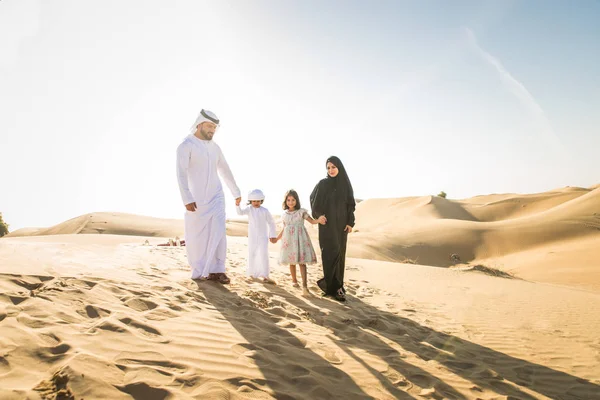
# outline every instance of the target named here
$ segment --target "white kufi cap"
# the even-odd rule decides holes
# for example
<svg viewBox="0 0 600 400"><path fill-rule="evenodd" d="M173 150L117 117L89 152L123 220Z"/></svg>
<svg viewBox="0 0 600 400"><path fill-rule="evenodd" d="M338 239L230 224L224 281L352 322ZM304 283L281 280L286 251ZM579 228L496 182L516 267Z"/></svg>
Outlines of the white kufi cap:
<svg viewBox="0 0 600 400"><path fill-rule="evenodd" d="M255 190L250 191L248 195L248 200L251 201L260 201L265 199L265 197L262 191L258 189L253 189Z"/></svg>

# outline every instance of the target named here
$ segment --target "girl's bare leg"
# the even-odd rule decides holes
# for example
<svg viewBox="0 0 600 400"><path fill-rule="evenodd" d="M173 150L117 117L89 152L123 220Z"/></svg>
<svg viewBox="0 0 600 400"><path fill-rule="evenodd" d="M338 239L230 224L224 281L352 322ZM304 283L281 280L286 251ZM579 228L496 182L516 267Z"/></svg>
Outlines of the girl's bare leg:
<svg viewBox="0 0 600 400"><path fill-rule="evenodd" d="M305 264L301 264L299 265L302 279L303 294L306 295L310 294L309 293L307 283L307 268Z"/></svg>
<svg viewBox="0 0 600 400"><path fill-rule="evenodd" d="M293 286L298 286L296 271L296 265L290 265L290 273L292 278L293 284Z"/></svg>

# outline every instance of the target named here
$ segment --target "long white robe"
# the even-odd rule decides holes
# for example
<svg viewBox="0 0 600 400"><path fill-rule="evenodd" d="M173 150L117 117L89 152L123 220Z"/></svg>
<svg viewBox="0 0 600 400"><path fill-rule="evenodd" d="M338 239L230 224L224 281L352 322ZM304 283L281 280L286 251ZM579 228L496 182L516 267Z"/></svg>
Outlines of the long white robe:
<svg viewBox="0 0 600 400"><path fill-rule="evenodd" d="M219 145L212 141L202 140L193 135L189 135L177 148L177 176L181 195L184 205L196 202L197 209L193 212L186 210L184 218L185 237L188 261L192 269L192 279L207 277L209 273L216 273L225 272L226 249L226 232L225 199L219 175L225 182L235 199L242 196Z"/></svg>
<svg viewBox="0 0 600 400"><path fill-rule="evenodd" d="M247 275L257 278L265 278L269 277L270 268L269 267L269 255L268 250L269 238L273 238L277 237L276 229L274 220L270 212L266 208L249 206L243 209L238 206L236 211L240 215L247 215L249 219L248 234L248 256Z"/></svg>

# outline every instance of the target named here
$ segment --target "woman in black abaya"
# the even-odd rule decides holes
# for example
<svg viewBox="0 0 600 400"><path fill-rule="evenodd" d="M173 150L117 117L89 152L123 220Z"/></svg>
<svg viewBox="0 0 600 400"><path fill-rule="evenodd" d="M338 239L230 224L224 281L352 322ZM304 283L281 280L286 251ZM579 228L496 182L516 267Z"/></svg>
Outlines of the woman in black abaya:
<svg viewBox="0 0 600 400"><path fill-rule="evenodd" d="M310 196L310 200L313 218L317 218L324 215L326 219L326 225L319 225L319 243L321 251L324 277L316 283L326 295L330 295L340 301L345 301L344 277L347 235L351 232L355 222L354 212L356 205L352 186L341 160L337 157L332 156L327 159L326 165L327 169L327 177L321 180L315 187Z"/></svg>

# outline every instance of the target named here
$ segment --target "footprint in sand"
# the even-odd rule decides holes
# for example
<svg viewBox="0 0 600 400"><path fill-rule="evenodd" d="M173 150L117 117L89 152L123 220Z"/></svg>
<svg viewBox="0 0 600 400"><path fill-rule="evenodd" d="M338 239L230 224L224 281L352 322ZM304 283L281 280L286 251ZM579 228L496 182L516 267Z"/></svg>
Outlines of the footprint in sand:
<svg viewBox="0 0 600 400"><path fill-rule="evenodd" d="M326 350L324 356L325 360L326 360L332 364L341 364L342 362L341 358L338 355L336 351L332 350Z"/></svg>
<svg viewBox="0 0 600 400"><path fill-rule="evenodd" d="M19 278L21 279L10 279L9 281L30 291L36 290L37 289L43 286L45 284L42 282L30 282L26 280L22 277Z"/></svg>
<svg viewBox="0 0 600 400"><path fill-rule="evenodd" d="M99 283L88 280L72 279L68 279L67 283L68 283L69 286L79 287L84 289L89 290L95 287L95 286Z"/></svg>
<svg viewBox="0 0 600 400"><path fill-rule="evenodd" d="M40 335L39 333L39 338L42 343L49 346L55 346L61 343L62 342L60 338L54 334L52 333L41 333Z"/></svg>
<svg viewBox="0 0 600 400"><path fill-rule="evenodd" d="M71 346L66 343L62 343L58 345L53 347L48 348L49 352L53 354L54 355L59 355L67 353L71 348Z"/></svg>
<svg viewBox="0 0 600 400"><path fill-rule="evenodd" d="M4 374L10 372L12 368L11 367L9 362L4 356L0 356L0 374Z"/></svg>
<svg viewBox="0 0 600 400"><path fill-rule="evenodd" d="M106 317L110 315L111 311L104 309L103 308L91 305L87 305L84 310L77 310L77 313L83 316L87 316L89 318L96 319L94 318Z"/></svg>
<svg viewBox="0 0 600 400"><path fill-rule="evenodd" d="M277 323L278 326L285 329L292 329L296 327L296 325L290 321L289 321L284 320Z"/></svg>
<svg viewBox="0 0 600 400"><path fill-rule="evenodd" d="M149 268L154 272L152 273L157 274L163 276L167 275L167 274L164 269L161 268L156 266L153 266Z"/></svg>
<svg viewBox="0 0 600 400"><path fill-rule="evenodd" d="M184 311L186 310L178 305L171 303L167 303L167 307L172 310L178 312Z"/></svg>
<svg viewBox="0 0 600 400"><path fill-rule="evenodd" d="M146 300L139 298L133 298L124 302L125 305L137 311L141 312L155 309L158 305L155 303L151 301Z"/></svg>
<svg viewBox="0 0 600 400"><path fill-rule="evenodd" d="M171 361L160 353L154 352L138 352L140 353L123 352L118 355L115 360L115 365L121 369L125 367L134 367L145 366L166 371L173 373L182 374L188 371L188 366Z"/></svg>
<svg viewBox="0 0 600 400"><path fill-rule="evenodd" d="M33 349L32 353L35 357L44 362L49 363L55 362L61 360L72 348L69 344L65 343L61 343L57 345L49 347L41 347Z"/></svg>
<svg viewBox="0 0 600 400"><path fill-rule="evenodd" d="M210 382L196 388L191 394L192 398L203 399L227 399L234 398L230 390L228 387L220 383L214 382ZM238 398L237 395L235 398Z"/></svg>
<svg viewBox="0 0 600 400"><path fill-rule="evenodd" d="M248 343L240 343L232 346L231 345L231 350L235 353L239 355L244 355L242 356L250 357L254 356L254 355L258 349L256 345Z"/></svg>
<svg viewBox="0 0 600 400"><path fill-rule="evenodd" d="M30 296L24 293L20 292L16 294L9 294L8 297L11 303L16 306L29 299L31 297Z"/></svg>
<svg viewBox="0 0 600 400"><path fill-rule="evenodd" d="M94 334L96 333L98 329L114 332L123 333L127 332L128 331L124 328L116 324L109 321L103 321L98 324L94 326L87 331L88 334Z"/></svg>
<svg viewBox="0 0 600 400"><path fill-rule="evenodd" d="M25 313L20 313L17 317L17 321L22 324L30 328L37 329L44 328L44 327L48 326L48 322L43 319L40 319L34 318Z"/></svg>
<svg viewBox="0 0 600 400"><path fill-rule="evenodd" d="M124 318L121 318L119 321L128 326L135 329L139 333L148 338L158 338L162 336L161 332L154 328L150 326L140 322L128 317Z"/></svg>
<svg viewBox="0 0 600 400"><path fill-rule="evenodd" d="M165 389L158 387L154 387L144 382L137 382L122 386L114 386L119 390L130 395L135 399L162 399L171 398L173 394L169 391Z"/></svg>
<svg viewBox="0 0 600 400"><path fill-rule="evenodd" d="M403 376L390 367L388 367L388 369L382 373L390 382L391 383L395 386L404 388L404 390L409 390L412 386L412 384Z"/></svg>
<svg viewBox="0 0 600 400"><path fill-rule="evenodd" d="M355 295L356 297L361 298L370 297L374 297L372 296L378 292L374 289L369 287L361 286L356 290Z"/></svg>

